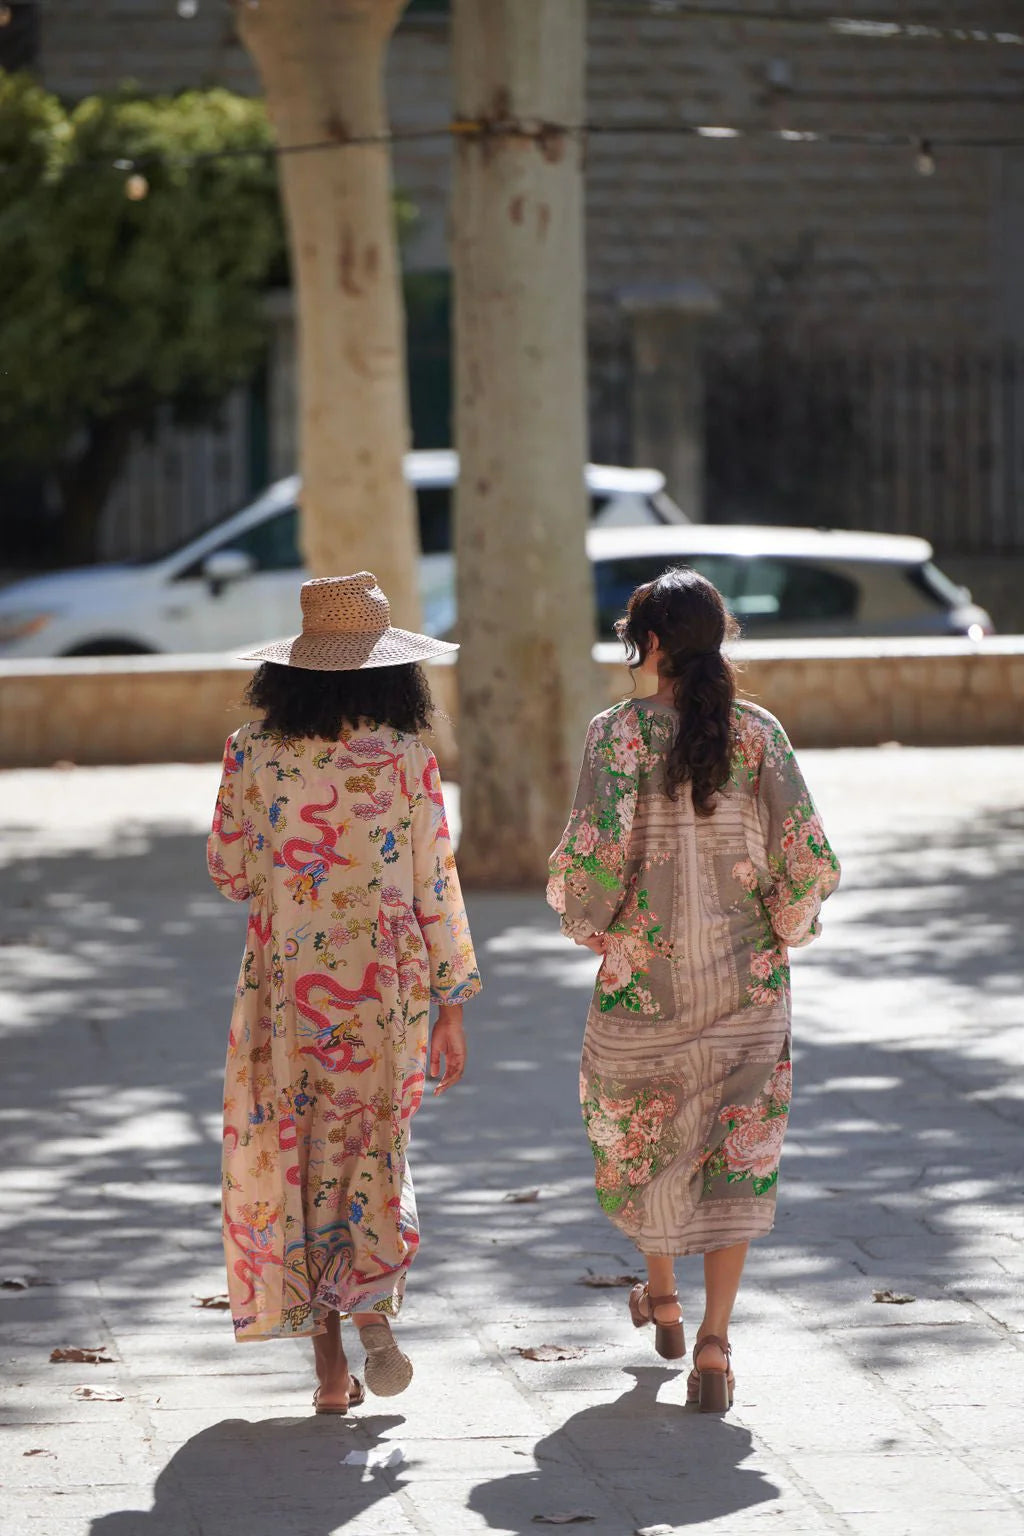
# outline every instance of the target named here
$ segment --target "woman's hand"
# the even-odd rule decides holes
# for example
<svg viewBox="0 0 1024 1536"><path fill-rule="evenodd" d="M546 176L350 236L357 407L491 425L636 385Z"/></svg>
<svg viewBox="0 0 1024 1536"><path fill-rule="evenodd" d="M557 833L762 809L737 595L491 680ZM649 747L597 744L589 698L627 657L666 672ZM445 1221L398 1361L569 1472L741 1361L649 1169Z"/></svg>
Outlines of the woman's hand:
<svg viewBox="0 0 1024 1536"><path fill-rule="evenodd" d="M580 946L589 948L594 952L603 956L605 952L606 942L606 935L595 933L586 938L575 938L574 942Z"/></svg>
<svg viewBox="0 0 1024 1536"><path fill-rule="evenodd" d="M462 1004L441 1004L433 1028L430 1047L429 1072L432 1079L440 1075L442 1055L445 1062L444 1076L434 1089L435 1095L441 1094L462 1078L466 1061L466 1044L462 1020Z"/></svg>

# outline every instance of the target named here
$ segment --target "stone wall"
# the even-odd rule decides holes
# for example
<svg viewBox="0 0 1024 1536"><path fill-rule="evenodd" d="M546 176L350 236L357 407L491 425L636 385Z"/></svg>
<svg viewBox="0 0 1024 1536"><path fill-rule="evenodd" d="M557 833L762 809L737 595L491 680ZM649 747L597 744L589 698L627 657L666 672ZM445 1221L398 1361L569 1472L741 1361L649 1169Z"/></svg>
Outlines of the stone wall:
<svg viewBox="0 0 1024 1536"><path fill-rule="evenodd" d="M1021 744L1024 740L1024 638L1007 638L974 645L965 641L825 641L777 645L749 641L736 649L742 665L740 692L780 717L797 746L868 746L896 740L906 745ZM195 656L10 662L0 666L0 768L43 766L66 760L81 765L210 760L220 758L226 736L249 716L241 700L250 667L221 657ZM452 664L430 668L431 686L440 712L432 744L447 777L458 775L456 673ZM601 647L608 704L630 694L631 682L614 646Z"/></svg>
<svg viewBox="0 0 1024 1536"><path fill-rule="evenodd" d="M775 143L756 138L720 141L623 132L594 132L588 143L587 186L589 276L597 352L607 349L619 319L617 294L624 285L703 278L732 302L748 292L751 271L793 253L801 235L814 237L814 257L800 282L799 317L831 334L843 327L931 336L940 314L944 334L1024 336L1024 296L1017 278L1024 255L1024 151L935 149L936 173L924 178L915 169L914 141L922 137L1020 134L1024 48L839 38L820 25L688 18L637 4L591 8L588 35L588 118L601 126L688 122L825 131L885 130L907 134L907 148ZM40 69L48 86L73 98L131 79L154 91L220 83L245 92L258 88L226 7L204 0L192 20L179 19L172 0L62 0L44 11ZM402 23L389 55L388 92L394 125L444 123L451 108L447 20L417 13ZM442 140L395 147L396 180L421 209L420 233L408 254L411 265L446 265L450 147ZM1005 27L1014 21L1006 6L979 0L917 0L914 17L948 25ZM843 16L876 16L875 0L849 0ZM818 0L801 0L800 11L827 17L835 7Z"/></svg>

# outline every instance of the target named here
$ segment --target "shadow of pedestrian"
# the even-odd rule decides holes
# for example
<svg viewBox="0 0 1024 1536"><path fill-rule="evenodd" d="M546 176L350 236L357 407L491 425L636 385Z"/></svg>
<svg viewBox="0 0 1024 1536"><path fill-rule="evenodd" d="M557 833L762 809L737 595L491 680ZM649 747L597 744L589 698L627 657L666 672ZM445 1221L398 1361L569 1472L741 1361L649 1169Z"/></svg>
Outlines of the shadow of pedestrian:
<svg viewBox="0 0 1024 1536"><path fill-rule="evenodd" d="M540 1529L535 1517L577 1511L596 1517L580 1527L596 1536L606 1532L621 1536L624 1516L630 1521L629 1529L666 1525L675 1530L739 1512L780 1497L780 1490L761 1472L741 1466L752 1450L752 1434L727 1418L701 1414L676 1402L658 1402L658 1389L679 1380L678 1372L658 1367L632 1367L626 1373L635 1377L635 1385L614 1401L587 1408L571 1416L558 1430L538 1441L535 1451L537 1470L503 1477L476 1485L467 1502L492 1528L522 1536Z"/></svg>
<svg viewBox="0 0 1024 1536"><path fill-rule="evenodd" d="M196 1434L175 1452L155 1481L152 1510L125 1509L93 1520L88 1536L224 1536L244 1530L245 1536L281 1536L281 1531L301 1531L304 1536L323 1536L346 1527L396 1491L393 1476L384 1465L345 1464L346 1455L371 1451L384 1431L404 1422L400 1416L314 1417L223 1421Z"/></svg>

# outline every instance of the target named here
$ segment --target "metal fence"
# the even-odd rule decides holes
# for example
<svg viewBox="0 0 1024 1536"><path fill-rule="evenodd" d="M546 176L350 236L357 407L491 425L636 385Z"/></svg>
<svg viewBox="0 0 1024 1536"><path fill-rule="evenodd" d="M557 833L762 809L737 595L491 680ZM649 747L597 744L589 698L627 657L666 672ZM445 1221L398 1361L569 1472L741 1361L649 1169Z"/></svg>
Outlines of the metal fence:
<svg viewBox="0 0 1024 1536"><path fill-rule="evenodd" d="M930 539L942 554L994 555L1024 552L1024 348L1014 345L925 347L908 345L862 350L802 351L784 345L706 352L704 363L706 426L706 514L710 520L790 522L920 534Z"/></svg>
<svg viewBox="0 0 1024 1536"><path fill-rule="evenodd" d="M128 460L103 512L97 559L116 560L151 555L175 546L242 504L253 488L252 417L249 391L238 390L226 401L217 424L193 428L179 428L165 414L151 437L139 437L132 447Z"/></svg>

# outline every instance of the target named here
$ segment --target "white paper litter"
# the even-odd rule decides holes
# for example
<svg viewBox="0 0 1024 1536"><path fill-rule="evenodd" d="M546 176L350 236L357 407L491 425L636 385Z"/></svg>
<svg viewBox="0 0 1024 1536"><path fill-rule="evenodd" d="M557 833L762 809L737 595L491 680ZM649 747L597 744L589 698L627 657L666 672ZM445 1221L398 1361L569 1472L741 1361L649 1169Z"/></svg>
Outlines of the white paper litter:
<svg viewBox="0 0 1024 1536"><path fill-rule="evenodd" d="M400 1446L386 1444L365 1450L354 1450L349 1452L340 1464L344 1465L363 1466L369 1468L399 1466L405 1459L404 1452Z"/></svg>

